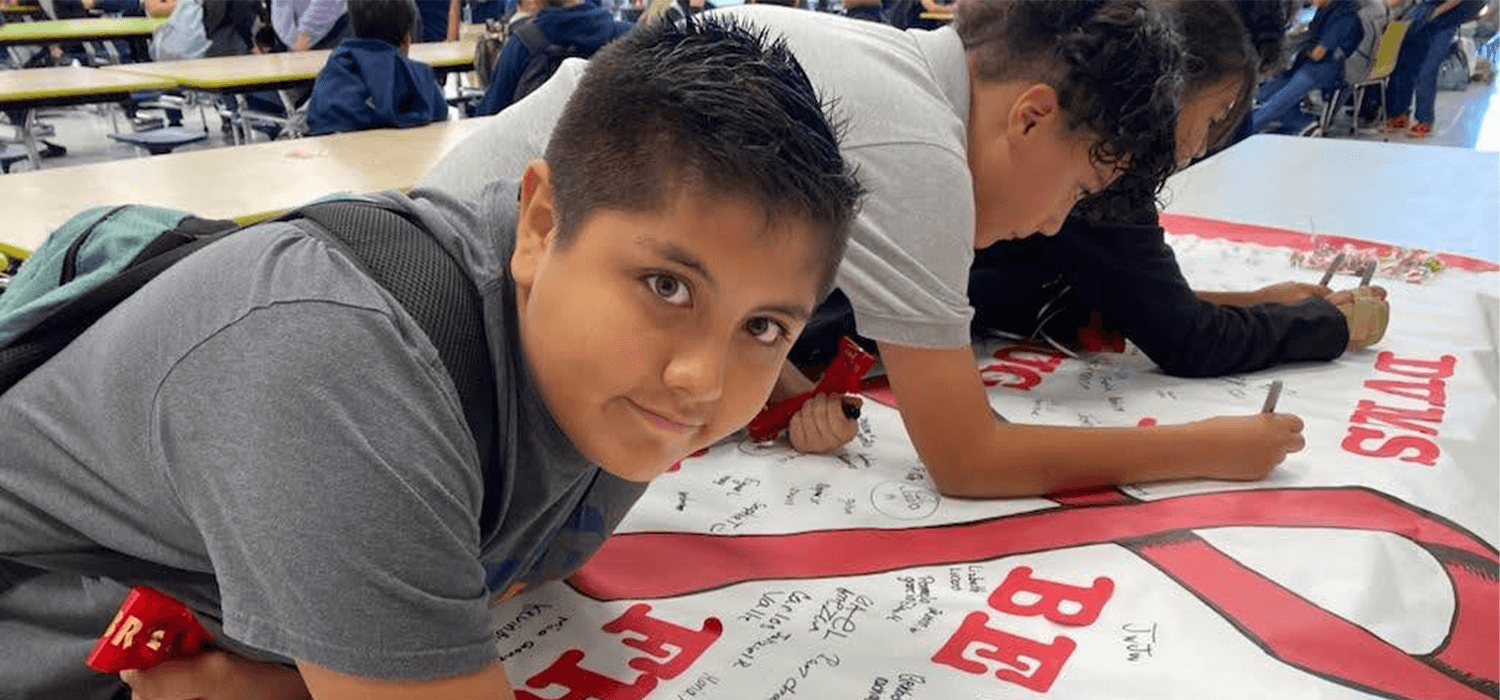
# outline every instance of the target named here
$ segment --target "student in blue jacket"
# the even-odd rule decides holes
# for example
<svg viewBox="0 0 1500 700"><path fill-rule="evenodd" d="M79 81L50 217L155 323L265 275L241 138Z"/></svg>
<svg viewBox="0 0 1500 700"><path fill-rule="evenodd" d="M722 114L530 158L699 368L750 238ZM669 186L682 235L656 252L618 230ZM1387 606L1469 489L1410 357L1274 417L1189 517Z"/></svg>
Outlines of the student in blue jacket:
<svg viewBox="0 0 1500 700"><path fill-rule="evenodd" d="M530 21L553 46L558 47L570 56L586 58L602 47L630 30L635 25L615 20L610 12L598 4L581 0L544 0L543 9ZM532 60L532 53L521 37L522 25L512 27L482 102L474 110L475 115L490 115L500 111L525 94L517 94L522 78ZM561 60L560 56L553 64L553 70Z"/></svg>
<svg viewBox="0 0 1500 700"><path fill-rule="evenodd" d="M1425 138L1431 134L1435 118L1436 81L1439 67L1448 54L1459 26L1474 18L1484 6L1483 0L1425 0L1410 8L1406 18L1411 24L1399 52L1397 64L1391 75L1386 93L1387 110L1393 115L1384 126L1385 131L1405 131L1410 138ZM1410 110L1415 95L1415 108Z"/></svg>
<svg viewBox="0 0 1500 700"><path fill-rule="evenodd" d="M308 105L307 123L309 135L384 127L409 127L447 119L447 106L431 67L406 57L418 15L414 0L361 0L349 4L349 20L356 38L344 41L333 53L317 77Z"/></svg>
<svg viewBox="0 0 1500 700"><path fill-rule="evenodd" d="M1337 86L1342 79L1344 59L1359 47L1365 31L1358 16L1358 3L1354 0L1313 0L1317 10L1309 26L1307 37L1297 51L1291 68L1261 86L1259 106L1251 113L1250 133L1258 133L1274 122L1280 122L1280 133L1298 133L1315 119L1301 112L1299 106L1302 97L1315 88L1326 92Z"/></svg>

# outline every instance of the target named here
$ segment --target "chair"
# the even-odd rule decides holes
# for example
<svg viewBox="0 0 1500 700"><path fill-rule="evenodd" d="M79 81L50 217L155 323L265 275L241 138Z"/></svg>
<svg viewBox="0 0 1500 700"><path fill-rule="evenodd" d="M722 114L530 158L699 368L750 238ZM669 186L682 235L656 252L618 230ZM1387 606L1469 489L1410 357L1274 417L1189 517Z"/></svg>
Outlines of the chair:
<svg viewBox="0 0 1500 700"><path fill-rule="evenodd" d="M1406 21L1397 20L1389 22L1383 32L1368 75L1360 82L1335 89L1330 97L1325 101L1318 125L1318 134L1327 135L1332 122L1346 102L1346 98L1353 97L1350 136L1358 130L1360 108L1368 88L1378 86L1381 90L1381 121L1385 120L1386 112L1385 88L1391 74L1395 68L1402 43L1411 23Z"/></svg>
<svg viewBox="0 0 1500 700"><path fill-rule="evenodd" d="M200 101L192 100L198 104L202 126L202 130L190 129L179 126L154 127L133 132L117 132L106 135L111 139L134 145L145 150L152 155L166 154L181 146L205 140L209 137L205 111ZM159 94L151 99L143 102L139 107L184 110L189 106L188 100L178 95Z"/></svg>

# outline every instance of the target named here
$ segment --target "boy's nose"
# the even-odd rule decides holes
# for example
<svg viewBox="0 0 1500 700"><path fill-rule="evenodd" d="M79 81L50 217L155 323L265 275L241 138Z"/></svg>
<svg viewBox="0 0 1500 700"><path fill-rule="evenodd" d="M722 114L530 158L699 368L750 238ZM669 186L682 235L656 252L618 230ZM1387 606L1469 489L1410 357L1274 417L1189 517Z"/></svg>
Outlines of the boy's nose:
<svg viewBox="0 0 1500 700"><path fill-rule="evenodd" d="M716 400L721 397L727 365L727 347L725 343L712 340L701 340L694 342L677 344L664 370L664 381L682 400L692 403L702 403Z"/></svg>

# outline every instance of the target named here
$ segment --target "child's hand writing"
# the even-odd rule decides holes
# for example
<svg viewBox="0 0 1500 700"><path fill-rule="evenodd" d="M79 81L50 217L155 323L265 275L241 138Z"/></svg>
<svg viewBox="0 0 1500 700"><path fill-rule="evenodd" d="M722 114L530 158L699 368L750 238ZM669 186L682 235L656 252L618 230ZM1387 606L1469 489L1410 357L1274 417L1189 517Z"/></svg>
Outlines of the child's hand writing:
<svg viewBox="0 0 1500 700"><path fill-rule="evenodd" d="M131 688L133 700L310 700L311 696L297 670L278 664L253 661L224 651L208 651L189 659L167 661L145 671L132 670L121 673L121 679Z"/></svg>
<svg viewBox="0 0 1500 700"><path fill-rule="evenodd" d="M1289 281L1266 286L1256 291L1255 296L1258 303L1275 303L1289 305L1298 303L1308 298L1317 297L1325 297L1332 292L1328 287L1320 285L1301 282Z"/></svg>
<svg viewBox="0 0 1500 700"><path fill-rule="evenodd" d="M1224 416L1207 419L1193 424L1201 433L1203 446L1202 457L1205 461L1205 477L1241 481L1257 480L1264 478L1291 453L1304 449L1303 421L1295 415L1280 413L1262 413L1248 416Z"/></svg>

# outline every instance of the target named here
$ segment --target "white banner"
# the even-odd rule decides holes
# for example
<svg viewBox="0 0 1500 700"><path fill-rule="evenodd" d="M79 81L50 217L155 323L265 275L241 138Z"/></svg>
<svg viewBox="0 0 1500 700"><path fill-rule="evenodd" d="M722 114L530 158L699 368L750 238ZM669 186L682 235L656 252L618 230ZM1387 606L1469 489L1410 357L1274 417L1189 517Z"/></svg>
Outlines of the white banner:
<svg viewBox="0 0 1500 700"><path fill-rule="evenodd" d="M1069 358L1051 350L1003 345L975 349L996 411L1017 422L1067 425L1123 426L1257 412L1273 378L1285 383L1278 410L1303 417L1309 444L1261 483L1190 482L1137 486L1035 499L957 500L937 495L893 408L866 400L860 437L837 457L799 455L784 445L729 441L658 479L602 551L573 579L524 594L495 609L496 641L521 699L598 700L1059 698L1063 699L1496 698L1500 669L1500 589L1497 585L1500 479L1497 398L1500 276L1490 264L1458 263L1418 284L1387 280L1393 318L1383 343L1328 363L1299 364L1248 375L1192 380L1163 376L1137 351ZM1293 234L1175 218L1173 246L1196 289L1250 289L1290 279L1318 282L1319 272L1291 265L1291 249L1222 241L1223 235L1308 247ZM1332 287L1353 287L1356 278L1342 275Z"/></svg>

